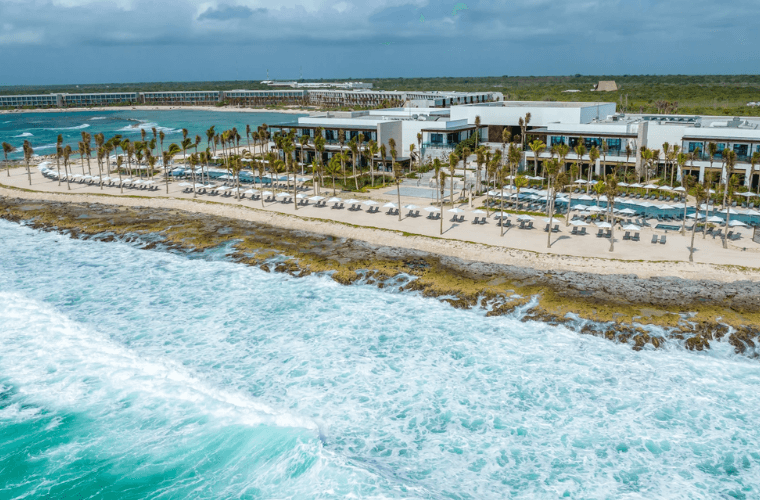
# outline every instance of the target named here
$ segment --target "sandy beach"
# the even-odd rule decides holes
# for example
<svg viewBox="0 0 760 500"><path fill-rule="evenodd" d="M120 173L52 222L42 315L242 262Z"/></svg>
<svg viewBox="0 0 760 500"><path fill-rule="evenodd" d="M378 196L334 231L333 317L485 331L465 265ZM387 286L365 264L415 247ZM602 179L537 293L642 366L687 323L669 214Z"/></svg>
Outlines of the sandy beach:
<svg viewBox="0 0 760 500"><path fill-rule="evenodd" d="M316 109L279 108L275 109L228 106L216 107L218 106L175 106L153 105L142 105L138 106L122 106L100 107L74 108L31 109L0 110L0 114L46 113L64 113L94 111L118 111L131 110L154 111L184 110L197 111L230 112L263 113L305 114L307 114L311 111L316 111Z"/></svg>
<svg viewBox="0 0 760 500"><path fill-rule="evenodd" d="M677 232L668 232L666 245L650 244L651 234L665 234L660 230L643 229L640 242L622 241L622 232L616 231L615 252L609 252L609 240L592 235L572 236L562 220L558 221L562 232L552 235L552 248L546 248L547 236L541 219L536 219L539 229L525 230L509 228L502 237L493 217L487 225L472 225L471 210L465 202L455 204L466 211L465 223L451 223L444 211L443 236L439 235L440 222L423 217L398 219L382 212L371 214L364 211L333 210L330 206L319 208L312 205L295 209L293 205L276 202L263 203L247 198L238 201L231 195L199 195L195 198L175 182L170 183L168 196L163 183L154 191L125 187L123 196L118 187L105 187L71 182L71 192L64 181L60 186L33 169L31 188L24 168L13 168L10 177L0 176L0 196L37 200L93 202L109 205L174 209L264 223L288 229L309 231L341 238L350 238L376 244L417 250L474 261L525 267L546 271L570 271L600 274L631 274L643 278L674 276L686 279L707 279L721 281L751 280L760 282L760 247L751 241L751 230L745 228L743 238L724 249L719 239L696 237L695 263L688 262L690 234L684 236ZM346 198L371 199L380 203L396 201L395 188L389 185L369 194L337 194ZM425 207L431 200L403 197L402 204L412 203ZM333 191L323 188L322 194L330 196ZM306 196L313 195L313 190L303 191Z"/></svg>

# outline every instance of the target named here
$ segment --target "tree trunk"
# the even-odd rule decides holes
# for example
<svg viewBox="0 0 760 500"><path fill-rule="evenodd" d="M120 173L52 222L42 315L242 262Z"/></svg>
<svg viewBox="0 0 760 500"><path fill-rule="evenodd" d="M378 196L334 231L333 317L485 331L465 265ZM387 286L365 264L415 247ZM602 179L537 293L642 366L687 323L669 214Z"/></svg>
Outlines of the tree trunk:
<svg viewBox="0 0 760 500"><path fill-rule="evenodd" d="M692 229L691 241L689 257L689 261L693 263L694 243L695 235L698 219L699 221L699 201L697 198L696 205L696 210L695 223Z"/></svg>

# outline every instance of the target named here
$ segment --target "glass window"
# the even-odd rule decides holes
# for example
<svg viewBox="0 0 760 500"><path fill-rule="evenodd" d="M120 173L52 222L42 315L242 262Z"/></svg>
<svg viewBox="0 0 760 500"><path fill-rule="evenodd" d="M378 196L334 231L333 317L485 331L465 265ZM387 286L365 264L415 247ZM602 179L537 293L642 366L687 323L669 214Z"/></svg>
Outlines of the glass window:
<svg viewBox="0 0 760 500"><path fill-rule="evenodd" d="M748 154L748 145L746 144L734 144L733 146L733 150L734 150L737 156L747 156Z"/></svg>
<svg viewBox="0 0 760 500"><path fill-rule="evenodd" d="M613 151L611 150L616 150L618 151L622 149L622 141L621 139L617 139L611 138L612 139L607 139L607 142L608 150Z"/></svg>
<svg viewBox="0 0 760 500"><path fill-rule="evenodd" d="M326 140L336 140L336 134L334 130L325 130L325 136Z"/></svg>
<svg viewBox="0 0 760 500"><path fill-rule="evenodd" d="M434 144L442 144L443 142L443 134L433 133L430 136L430 142Z"/></svg>
<svg viewBox="0 0 760 500"><path fill-rule="evenodd" d="M725 143L718 143L717 146L717 150L715 156L715 157L719 157L722 156L722 151L727 148Z"/></svg>
<svg viewBox="0 0 760 500"><path fill-rule="evenodd" d="M692 153L693 152L698 148L702 151L704 150L703 143L701 142L689 142L688 147L688 152Z"/></svg>

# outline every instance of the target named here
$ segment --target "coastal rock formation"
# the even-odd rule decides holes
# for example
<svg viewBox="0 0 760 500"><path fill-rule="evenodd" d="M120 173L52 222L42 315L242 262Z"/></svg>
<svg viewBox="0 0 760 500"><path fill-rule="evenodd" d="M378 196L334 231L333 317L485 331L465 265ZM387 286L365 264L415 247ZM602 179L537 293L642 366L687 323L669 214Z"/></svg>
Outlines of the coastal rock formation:
<svg viewBox="0 0 760 500"><path fill-rule="evenodd" d="M315 273L328 273L337 282L346 285L360 282L381 287L395 286L401 291L413 291L439 299L459 308L482 308L488 316L514 314L524 319L563 325L584 333L631 345L633 349L658 348L673 340L688 349L700 351L711 348L711 342L728 341L738 354L757 358L758 331L754 325L760 324L760 283L749 281L724 282L664 277L645 279L629 274L605 275L568 271L545 271L524 267L470 261L403 248L373 245L363 241L287 229L269 225L175 210L134 207L118 207L89 203L40 202L0 197L0 218L45 230L56 230L77 238L91 238L106 242L117 240L130 242L146 249L160 248L186 252L198 252L220 247L228 248L230 260L300 277ZM658 325L658 333L641 325Z"/></svg>

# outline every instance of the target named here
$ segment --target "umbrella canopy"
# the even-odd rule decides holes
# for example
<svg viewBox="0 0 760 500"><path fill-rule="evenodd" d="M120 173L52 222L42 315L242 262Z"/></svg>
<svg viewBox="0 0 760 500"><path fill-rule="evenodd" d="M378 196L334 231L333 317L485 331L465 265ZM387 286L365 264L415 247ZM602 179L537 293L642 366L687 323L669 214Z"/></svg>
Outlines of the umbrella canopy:
<svg viewBox="0 0 760 500"><path fill-rule="evenodd" d="M684 192L687 190L683 187L681 186L674 189L673 190L673 191L680 192Z"/></svg>
<svg viewBox="0 0 760 500"><path fill-rule="evenodd" d="M361 202L360 200L352 199L348 199L350 200L346 200L345 203L352 204L360 204Z"/></svg>
<svg viewBox="0 0 760 500"><path fill-rule="evenodd" d="M397 208L397 205L393 203L390 202L383 205L383 208Z"/></svg>
<svg viewBox="0 0 760 500"><path fill-rule="evenodd" d="M490 196L498 196L500 193L496 191L491 190L490 192L489 190L487 194Z"/></svg>
<svg viewBox="0 0 760 500"><path fill-rule="evenodd" d="M687 218L695 219L693 218L697 217L697 214L690 214L686 216L688 217ZM706 216L703 214L699 214L698 220L699 219L705 219Z"/></svg>
<svg viewBox="0 0 760 500"><path fill-rule="evenodd" d="M192 187L192 185L191 183L183 182L178 184L179 187ZM106 178L102 179L104 180L108 179Z"/></svg>
<svg viewBox="0 0 760 500"><path fill-rule="evenodd" d="M404 208L410 210L418 209L419 207L413 204L407 204L409 205L405 205Z"/></svg>
<svg viewBox="0 0 760 500"><path fill-rule="evenodd" d="M471 212L474 214L485 214L488 212L478 209Z"/></svg>
<svg viewBox="0 0 760 500"><path fill-rule="evenodd" d="M637 183L633 184L630 184L629 187L634 188L642 188L643 186L641 184Z"/></svg>
<svg viewBox="0 0 760 500"><path fill-rule="evenodd" d="M593 201L594 199L593 197L584 194L579 197L578 196L578 200L583 201Z"/></svg>
<svg viewBox="0 0 760 500"><path fill-rule="evenodd" d="M586 181L582 179L579 179L575 181L575 184L584 184L588 183Z"/></svg>
<svg viewBox="0 0 760 500"><path fill-rule="evenodd" d="M629 208L626 208L621 210L620 209L619 213L625 215L632 215L636 213L637 212Z"/></svg>
<svg viewBox="0 0 760 500"><path fill-rule="evenodd" d="M660 187L655 185L654 185L650 183L644 186L644 189L657 189Z"/></svg>
<svg viewBox="0 0 760 500"><path fill-rule="evenodd" d="M611 228L612 226L610 223L606 222L602 222L595 224L600 228Z"/></svg>
<svg viewBox="0 0 760 500"><path fill-rule="evenodd" d="M619 182L616 184L620 187L627 187L630 185L624 182Z"/></svg>
<svg viewBox="0 0 760 500"><path fill-rule="evenodd" d="M671 205L663 204L656 207L659 209L662 210L669 210L673 208Z"/></svg>
<svg viewBox="0 0 760 500"><path fill-rule="evenodd" d="M296 197L298 199L302 199L306 198L306 196L302 194L297 194Z"/></svg>
<svg viewBox="0 0 760 500"><path fill-rule="evenodd" d="M446 211L448 212L458 214L458 213L462 213L466 212L462 209L458 208L453 208Z"/></svg>
<svg viewBox="0 0 760 500"><path fill-rule="evenodd" d="M572 210L585 210L589 207L588 206L580 204L576 204L571 207Z"/></svg>
<svg viewBox="0 0 760 500"><path fill-rule="evenodd" d="M625 226L621 229L628 231L640 231L641 229L640 227L634 224L630 224Z"/></svg>
<svg viewBox="0 0 760 500"><path fill-rule="evenodd" d="M260 193L259 192L259 191L254 189L245 190L243 194L249 194L251 195Z"/></svg>
<svg viewBox="0 0 760 500"><path fill-rule="evenodd" d="M329 199L328 202L333 203L341 202L342 200L341 198L337 197L333 197Z"/></svg>
<svg viewBox="0 0 760 500"><path fill-rule="evenodd" d="M748 225L743 222L738 220L732 220L729 222L729 226L732 227L744 227Z"/></svg>
<svg viewBox="0 0 760 500"><path fill-rule="evenodd" d="M290 193L286 192L281 192L277 193L276 197L290 196Z"/></svg>
<svg viewBox="0 0 760 500"><path fill-rule="evenodd" d="M505 212L496 212L492 215L496 218L507 218L511 215L509 213Z"/></svg>
<svg viewBox="0 0 760 500"><path fill-rule="evenodd" d="M584 221L580 220L573 220L575 221L571 221L570 224L576 226L588 226L589 224Z"/></svg>
<svg viewBox="0 0 760 500"><path fill-rule="evenodd" d="M377 202L372 200L369 200L362 202L362 204L370 206L376 205L380 204Z"/></svg>
<svg viewBox="0 0 760 500"><path fill-rule="evenodd" d="M714 216L710 216L712 217L707 218L707 222L714 223L720 223L724 222L724 219L720 217Z"/></svg>
<svg viewBox="0 0 760 500"><path fill-rule="evenodd" d="M594 212L601 212L605 211L605 209L597 206L588 207L588 210Z"/></svg>
<svg viewBox="0 0 760 500"><path fill-rule="evenodd" d="M313 196L309 198L312 201L320 201L324 199L325 199L325 197L316 195L318 196Z"/></svg>
<svg viewBox="0 0 760 500"><path fill-rule="evenodd" d="M743 192L739 193L734 193L739 196L751 197L756 196L754 193L749 192Z"/></svg>
<svg viewBox="0 0 760 500"><path fill-rule="evenodd" d="M436 207L430 206L426 207L423 209L428 212L440 212L440 209Z"/></svg>
<svg viewBox="0 0 760 500"><path fill-rule="evenodd" d="M274 193L270 191L263 191L261 194L264 196L270 196Z"/></svg>
<svg viewBox="0 0 760 500"><path fill-rule="evenodd" d="M667 191L671 191L674 189L669 186L665 185L667 186L661 186L657 189Z"/></svg>
<svg viewBox="0 0 760 500"><path fill-rule="evenodd" d="M534 219L534 218L528 215L523 214L523 215L516 216L518 220L529 221L535 220Z"/></svg>

